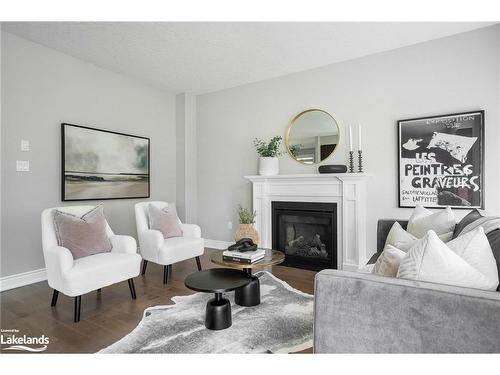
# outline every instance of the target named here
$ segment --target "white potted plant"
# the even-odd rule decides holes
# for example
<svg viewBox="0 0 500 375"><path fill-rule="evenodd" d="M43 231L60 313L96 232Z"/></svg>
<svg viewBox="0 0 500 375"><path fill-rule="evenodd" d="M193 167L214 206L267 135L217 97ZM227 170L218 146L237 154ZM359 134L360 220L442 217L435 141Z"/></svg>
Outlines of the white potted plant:
<svg viewBox="0 0 500 375"><path fill-rule="evenodd" d="M259 174L264 176L275 175L279 174L279 161L278 157L283 153L280 149L282 138L281 136L275 136L267 143L261 139L255 138L254 143L256 150L260 157L259 160Z"/></svg>

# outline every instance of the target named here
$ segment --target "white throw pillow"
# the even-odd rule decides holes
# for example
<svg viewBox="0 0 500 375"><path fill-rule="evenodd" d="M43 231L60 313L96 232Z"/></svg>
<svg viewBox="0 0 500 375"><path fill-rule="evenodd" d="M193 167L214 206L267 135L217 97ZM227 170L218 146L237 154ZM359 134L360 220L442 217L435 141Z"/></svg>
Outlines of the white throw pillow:
<svg viewBox="0 0 500 375"><path fill-rule="evenodd" d="M395 222L391 228L387 236L384 248L388 245L390 245L405 252L409 251L409 250L416 242L419 238L410 233L402 228L398 222ZM449 241L451 238L452 232L437 236L445 242Z"/></svg>
<svg viewBox="0 0 500 375"><path fill-rule="evenodd" d="M429 231L422 239L418 240L416 244L410 249L400 264L397 277L403 278L466 287L489 290L496 290L498 283L498 278L494 280L483 274L469 263L456 252L452 250L438 237L434 231ZM477 253L477 249L468 249L467 246L471 241L464 240L464 241L452 244L455 249L468 257L468 252Z"/></svg>
<svg viewBox="0 0 500 375"><path fill-rule="evenodd" d="M453 251L490 280L498 285L499 281L497 265L489 242L483 227L479 227L474 230L458 237L446 244Z"/></svg>
<svg viewBox="0 0 500 375"><path fill-rule="evenodd" d="M418 238L424 237L429 230L434 231L445 242L451 240L456 223L454 214L450 207L435 213L433 213L427 209L417 204L408 222L407 231L411 234Z"/></svg>
<svg viewBox="0 0 500 375"><path fill-rule="evenodd" d="M390 245L400 250L406 252L414 245L418 238L411 234L407 231L402 228L400 224L396 221L391 228L386 238L385 247L384 245L384 250Z"/></svg>
<svg viewBox="0 0 500 375"><path fill-rule="evenodd" d="M378 258L373 268L372 273L378 275L392 277L396 277L400 264L402 260L405 256L406 252L396 248L388 244Z"/></svg>

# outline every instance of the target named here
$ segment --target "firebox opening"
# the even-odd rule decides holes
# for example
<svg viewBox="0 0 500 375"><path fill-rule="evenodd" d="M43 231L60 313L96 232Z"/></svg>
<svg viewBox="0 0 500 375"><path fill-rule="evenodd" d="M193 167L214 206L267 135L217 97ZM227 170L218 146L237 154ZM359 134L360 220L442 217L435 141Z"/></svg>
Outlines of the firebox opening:
<svg viewBox="0 0 500 375"><path fill-rule="evenodd" d="M304 202L289 202L273 201L272 206L272 237L273 249L285 252L285 260L284 265L315 270L319 270L327 268L337 268L336 224L337 216L335 203Z"/></svg>

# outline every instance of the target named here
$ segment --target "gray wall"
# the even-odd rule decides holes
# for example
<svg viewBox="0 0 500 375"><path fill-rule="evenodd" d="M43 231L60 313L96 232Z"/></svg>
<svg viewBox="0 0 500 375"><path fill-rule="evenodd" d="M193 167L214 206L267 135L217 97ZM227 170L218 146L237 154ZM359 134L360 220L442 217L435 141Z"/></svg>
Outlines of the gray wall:
<svg viewBox="0 0 500 375"><path fill-rule="evenodd" d="M346 146L348 142L345 129L349 123L362 123L364 133L365 169L374 176L369 182L368 197L369 201L367 226L368 246L375 252L375 235L376 219L384 217L407 218L411 210L397 208L396 120L478 109L486 110L486 209L500 214L500 197L497 190L500 185L500 170L498 166L500 150L499 111L500 89L499 70L500 26L488 28L332 65L317 69L197 97L198 163L198 220L207 239L230 240L234 231L227 228L227 221L237 224L236 204L251 205L251 185L242 176L257 173L257 156L252 144L254 136L268 138L274 135L284 135L285 128L294 115L309 107L321 108L329 112L342 124L342 140L337 152L324 163L346 163ZM301 165L286 155L280 159L281 173L315 173L318 167ZM465 211L455 211L460 218Z"/></svg>
<svg viewBox="0 0 500 375"><path fill-rule="evenodd" d="M1 277L42 268L44 264L41 247L40 214L44 208L62 205L60 186L60 122L67 122L151 137L151 199L175 200L176 157L175 152L175 95L156 90L132 80L7 33L2 32L2 117L2 241ZM106 216L115 233L136 235L133 210L134 200L104 200ZM15 172L15 160L30 160L30 173ZM31 151L27 153L20 151L20 139L30 139ZM68 202L64 204L81 204L78 202Z"/></svg>

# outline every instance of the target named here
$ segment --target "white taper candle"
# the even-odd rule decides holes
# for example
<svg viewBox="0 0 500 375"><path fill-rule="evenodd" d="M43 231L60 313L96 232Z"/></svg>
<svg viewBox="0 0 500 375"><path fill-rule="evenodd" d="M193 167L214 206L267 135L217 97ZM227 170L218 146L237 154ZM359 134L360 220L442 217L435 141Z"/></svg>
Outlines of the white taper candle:
<svg viewBox="0 0 500 375"><path fill-rule="evenodd" d="M353 151L353 146L352 131L352 127L353 126L349 125L349 150L352 151Z"/></svg>
<svg viewBox="0 0 500 375"><path fill-rule="evenodd" d="M361 135L362 131L361 126L362 125L358 124L358 150L362 150L362 133Z"/></svg>

